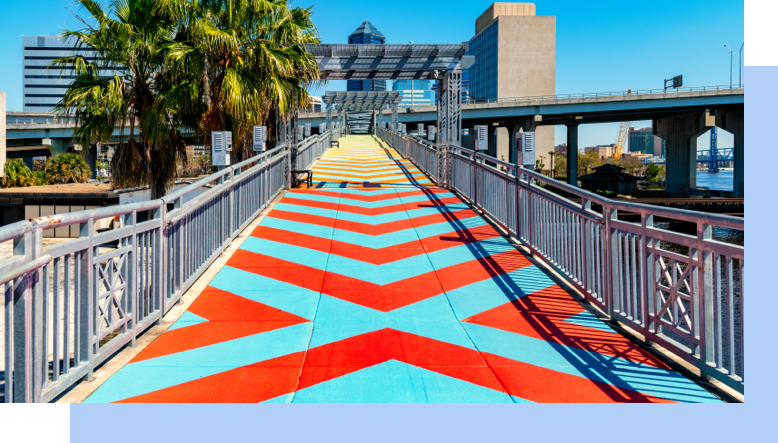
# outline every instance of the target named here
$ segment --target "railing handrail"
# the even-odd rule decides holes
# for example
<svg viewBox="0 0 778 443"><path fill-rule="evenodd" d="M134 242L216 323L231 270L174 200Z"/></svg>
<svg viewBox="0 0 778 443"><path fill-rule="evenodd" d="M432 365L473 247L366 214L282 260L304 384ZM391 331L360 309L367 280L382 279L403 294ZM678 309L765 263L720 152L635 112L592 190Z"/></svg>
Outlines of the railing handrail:
<svg viewBox="0 0 778 443"><path fill-rule="evenodd" d="M14 254L0 261L0 287L6 309L5 340L15 346L6 348L5 401L49 401L85 377L90 380L94 369L162 318L224 250L284 188L289 188L289 170L293 153L288 144L279 144L275 148L220 170L158 199L41 217L0 227L0 241L14 240ZM300 144L307 161L316 161L330 146L325 141L341 134L337 126ZM43 247L43 231L60 229L80 223L78 239ZM95 232L95 221L119 216L120 226L107 231ZM101 303L106 294L122 307L115 313ZM71 306L55 318L47 305L53 298L54 306ZM187 201L184 197L210 184L215 184ZM51 372L43 372L46 364Z"/></svg>
<svg viewBox="0 0 778 443"><path fill-rule="evenodd" d="M672 355L696 366L704 376L717 380L742 393L744 389L743 293L744 246L714 238L712 227L716 226L744 232L744 218L609 199L522 167L452 144L436 146L435 158L428 156L433 150L415 137L379 127L379 136L443 186L455 191L465 200L480 210L560 274L592 303L613 319L623 323L649 343L656 344ZM662 219L690 222L696 226L696 232L683 233L654 223ZM640 216L638 223L618 217L619 211ZM581 200L575 202L543 186L550 186ZM601 206L601 212L592 210L592 203Z"/></svg>
<svg viewBox="0 0 778 443"><path fill-rule="evenodd" d="M508 167L545 184L553 186L597 204L620 210L647 213L658 216L692 222L700 222L744 231L744 218L720 214L712 214L699 211L664 207L642 203L636 203L613 200L557 180L531 170L513 164L498 160L486 155L471 151L477 158ZM483 166L489 168L496 173L504 174L507 178L511 179L515 178L487 164ZM463 150L467 149L452 145L454 149ZM538 191L550 192L545 189ZM575 203L567 199L571 204Z"/></svg>

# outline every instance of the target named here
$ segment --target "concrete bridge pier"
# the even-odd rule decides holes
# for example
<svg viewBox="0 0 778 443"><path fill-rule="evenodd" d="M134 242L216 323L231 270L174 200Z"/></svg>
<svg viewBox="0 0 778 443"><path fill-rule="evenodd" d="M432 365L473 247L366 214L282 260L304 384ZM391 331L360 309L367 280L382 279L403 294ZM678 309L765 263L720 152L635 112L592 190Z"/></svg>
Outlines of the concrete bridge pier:
<svg viewBox="0 0 778 443"><path fill-rule="evenodd" d="M697 141L698 137L715 126L715 114L709 110L699 112L690 113L654 120L653 125L654 135L659 136L666 141L666 190L669 194L686 196L691 195L696 187L696 179Z"/></svg>
<svg viewBox="0 0 778 443"><path fill-rule="evenodd" d="M578 150L578 128L579 124L576 118L572 118L566 123L567 131L567 173L568 183L574 186L578 186L577 170Z"/></svg>
<svg viewBox="0 0 778 443"><path fill-rule="evenodd" d="M520 132L538 132L539 126L542 121L542 115L535 115L531 116L525 116L520 118L512 119L507 122L507 126L509 135L510 163L517 163L518 159L518 147L516 139L516 135ZM540 155L544 152L538 152L538 160Z"/></svg>
<svg viewBox="0 0 778 443"><path fill-rule="evenodd" d="M55 156L63 153L67 153L67 151L72 145L70 138L53 138L49 139L50 143L46 145L51 152L51 156Z"/></svg>
<svg viewBox="0 0 778 443"><path fill-rule="evenodd" d="M716 126L720 127L734 135L734 159L733 196L737 198L744 197L744 107L737 107L735 108L728 108L718 109L716 113Z"/></svg>

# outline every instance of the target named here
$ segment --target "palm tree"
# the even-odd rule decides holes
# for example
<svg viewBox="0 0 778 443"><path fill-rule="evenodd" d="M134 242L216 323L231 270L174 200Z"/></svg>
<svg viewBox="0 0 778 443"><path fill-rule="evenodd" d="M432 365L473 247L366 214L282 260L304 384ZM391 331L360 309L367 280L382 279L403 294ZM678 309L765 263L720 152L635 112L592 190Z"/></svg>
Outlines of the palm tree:
<svg viewBox="0 0 778 443"><path fill-rule="evenodd" d="M248 159L251 145L251 127L257 125L267 125L271 145L276 139L275 127L278 117L287 117L310 102L306 87L313 85L319 78L317 62L301 45L308 43L319 43L310 8L289 7L287 0L202 0L187 21L192 24L185 39L176 43L169 57L170 64L181 71L186 71L190 81L197 83L203 92L204 111L198 124L207 143L212 131L233 131L233 153L238 160Z"/></svg>
<svg viewBox="0 0 778 443"><path fill-rule="evenodd" d="M113 0L106 11L97 0L77 0L79 4L91 14L94 26L75 15L87 27L78 31L67 30L62 34L63 38L73 41L78 49L92 49L95 59L88 60L81 54L53 60L52 66L75 73L75 81L68 87L65 95L55 108L55 112L63 116L74 115L76 124L74 139L84 146L109 141L116 126L121 126L123 132L129 126L129 140L120 144L112 160L113 183L115 187L126 187L150 184L152 198L159 198L170 190L176 170L176 157L185 159L185 145L180 130L192 126L192 115L196 114L197 101L191 98L200 96L199 85L181 77L165 63L176 36L184 35L188 23L180 19L195 6L193 2L186 0ZM114 76L100 77L100 70L113 70ZM136 126L139 133L139 140L134 135Z"/></svg>

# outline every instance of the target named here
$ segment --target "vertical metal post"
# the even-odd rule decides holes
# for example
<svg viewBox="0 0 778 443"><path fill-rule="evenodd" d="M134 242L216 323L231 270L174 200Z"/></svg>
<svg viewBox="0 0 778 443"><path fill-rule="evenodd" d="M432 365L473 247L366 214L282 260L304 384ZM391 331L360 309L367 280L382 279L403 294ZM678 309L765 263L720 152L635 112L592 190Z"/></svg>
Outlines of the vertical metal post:
<svg viewBox="0 0 778 443"><path fill-rule="evenodd" d="M12 397L13 402L33 402L33 396L33 363L32 302L33 281L29 273L21 276L13 281L13 291L11 303L13 307L13 325L6 324L6 331L13 327L13 340L12 344L13 358L13 368L6 368L6 395ZM34 231L25 233L22 241L14 240L14 255L25 255L25 262L34 260ZM8 348L5 352L12 352Z"/></svg>
<svg viewBox="0 0 778 443"><path fill-rule="evenodd" d="M95 330L95 308L94 255L95 246L92 233L94 232L94 221L91 217L87 222L80 224L80 237L89 239L86 250L81 253L79 283L79 309L80 329L75 332L80 335L80 355L81 361L75 364L88 363L89 367L86 380L91 381L94 369L92 364L95 347L98 343L94 343L96 337Z"/></svg>

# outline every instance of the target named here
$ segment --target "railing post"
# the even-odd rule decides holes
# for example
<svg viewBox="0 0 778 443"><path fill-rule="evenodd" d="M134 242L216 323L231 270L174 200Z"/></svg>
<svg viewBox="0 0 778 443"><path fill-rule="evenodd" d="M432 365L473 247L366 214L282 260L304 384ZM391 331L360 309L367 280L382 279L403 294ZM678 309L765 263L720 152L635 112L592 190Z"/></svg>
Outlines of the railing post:
<svg viewBox="0 0 778 443"><path fill-rule="evenodd" d="M32 312L33 282L30 272L20 276L13 281L13 291L11 303L13 312L13 325L5 324L6 331L13 329L13 336L12 349L6 349L6 352L12 352L13 358L13 368L6 368L6 396L10 396L13 402L33 402L33 335ZM24 264L34 260L34 231L25 233L21 241L14 240L14 255L25 255Z"/></svg>
<svg viewBox="0 0 778 443"><path fill-rule="evenodd" d="M157 316L156 325L160 325L163 316L168 289L169 280L168 275L170 241L171 229L166 225L167 213L167 205L165 201L161 200L160 207L154 211L154 216L158 217L159 225L159 233L154 238L153 260L154 284L154 308L158 310Z"/></svg>
<svg viewBox="0 0 778 443"><path fill-rule="evenodd" d="M122 307L130 318L130 324L122 326L122 332L130 331L131 336L130 347L134 347L136 342L137 328L137 320L138 316L136 307L138 306L137 269L136 249L137 241L137 211L122 215L122 226L132 226L132 234L128 237L122 240L121 246L130 248L127 253L122 271L122 277L126 284L125 295L122 300Z"/></svg>
<svg viewBox="0 0 778 443"><path fill-rule="evenodd" d="M697 270L699 274L697 286L699 301L695 306L698 310L695 314L696 334L700 339L701 347L700 354L701 362L700 367L704 376L708 367L715 368L716 364L715 356L714 305L713 276L713 253L705 247L705 242L712 240L712 225L704 223L698 221L697 226ZM734 374L735 363L730 363ZM731 305L728 309L735 309ZM716 279L721 279L717 274ZM724 340L720 336L718 340Z"/></svg>
<svg viewBox="0 0 778 443"><path fill-rule="evenodd" d="M651 338L656 331L655 326L652 320L656 311L655 299L658 274L658 265L656 262L655 250L659 245L659 240L652 238L649 241L649 230L653 227L654 221L654 216L649 214L644 214L642 223L643 227L643 255L644 259L643 272L645 284L643 318L643 323L645 327L645 339L646 343L651 344L653 340Z"/></svg>
<svg viewBox="0 0 778 443"><path fill-rule="evenodd" d="M89 238L86 251L82 251L77 272L79 276L79 313L80 328L76 333L80 335L80 361L75 364L84 363L88 365L86 380L91 382L93 375L93 359L96 343L95 322L96 317L95 298L94 251L95 247L93 238L94 228L94 219L90 218L85 222L80 224L80 238Z"/></svg>
<svg viewBox="0 0 778 443"><path fill-rule="evenodd" d="M619 297L620 289L619 285L620 271L620 267L618 250L621 246L618 240L618 234L617 230L611 227L611 220L617 220L617 210L604 206L603 213L606 222L607 256L607 267L608 273L606 281L608 292L607 314L611 317L614 310L618 311L621 309Z"/></svg>

